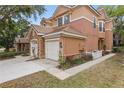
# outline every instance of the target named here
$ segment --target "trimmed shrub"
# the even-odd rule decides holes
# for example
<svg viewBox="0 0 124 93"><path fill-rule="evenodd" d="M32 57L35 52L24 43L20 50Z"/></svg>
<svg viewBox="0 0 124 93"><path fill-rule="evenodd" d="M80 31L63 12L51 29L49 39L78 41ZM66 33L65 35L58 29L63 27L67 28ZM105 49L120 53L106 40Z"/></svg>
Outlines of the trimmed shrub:
<svg viewBox="0 0 124 93"><path fill-rule="evenodd" d="M59 68L64 70L69 68L73 66L69 63L71 62L66 62L62 64L61 64L58 66Z"/></svg>
<svg viewBox="0 0 124 93"><path fill-rule="evenodd" d="M17 54L14 52L2 52L4 53L0 53L0 59L9 58L15 58L13 57Z"/></svg>
<svg viewBox="0 0 124 93"><path fill-rule="evenodd" d="M3 52L1 53L0 54L0 59L13 58L18 55L20 55L25 54L26 55L25 53L27 52Z"/></svg>
<svg viewBox="0 0 124 93"><path fill-rule="evenodd" d="M78 58L78 59L73 60L73 64L76 65L78 65L84 63L86 62L81 58Z"/></svg>
<svg viewBox="0 0 124 93"><path fill-rule="evenodd" d="M124 46L119 46L121 47L113 47L113 52L116 53L124 53Z"/></svg>
<svg viewBox="0 0 124 93"><path fill-rule="evenodd" d="M2 48L4 47L0 45L0 48Z"/></svg>
<svg viewBox="0 0 124 93"><path fill-rule="evenodd" d="M93 58L91 54L89 54L83 53L85 54L81 54L81 58L86 61L94 60L93 59Z"/></svg>
<svg viewBox="0 0 124 93"><path fill-rule="evenodd" d="M65 63L65 61L66 61L64 56L63 56L61 52L59 54L59 61L60 65Z"/></svg>
<svg viewBox="0 0 124 93"><path fill-rule="evenodd" d="M108 51L102 51L102 56L106 55L112 52Z"/></svg>

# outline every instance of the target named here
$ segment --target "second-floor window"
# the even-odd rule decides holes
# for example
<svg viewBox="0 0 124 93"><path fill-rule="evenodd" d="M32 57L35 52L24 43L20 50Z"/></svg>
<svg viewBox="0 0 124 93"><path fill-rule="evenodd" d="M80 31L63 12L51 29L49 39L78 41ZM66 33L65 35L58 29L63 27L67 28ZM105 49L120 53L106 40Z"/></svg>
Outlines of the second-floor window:
<svg viewBox="0 0 124 93"><path fill-rule="evenodd" d="M105 32L104 23L105 22L101 21L99 23L99 31L101 32Z"/></svg>
<svg viewBox="0 0 124 93"><path fill-rule="evenodd" d="M63 22L63 17L59 17L61 18L58 18L58 26L62 26Z"/></svg>
<svg viewBox="0 0 124 93"><path fill-rule="evenodd" d="M70 21L70 16L69 15L65 15L63 16L58 18L58 26L62 26L64 24L68 24Z"/></svg>
<svg viewBox="0 0 124 93"><path fill-rule="evenodd" d="M70 16L69 15L65 15L64 18L64 24L68 24L70 21Z"/></svg>

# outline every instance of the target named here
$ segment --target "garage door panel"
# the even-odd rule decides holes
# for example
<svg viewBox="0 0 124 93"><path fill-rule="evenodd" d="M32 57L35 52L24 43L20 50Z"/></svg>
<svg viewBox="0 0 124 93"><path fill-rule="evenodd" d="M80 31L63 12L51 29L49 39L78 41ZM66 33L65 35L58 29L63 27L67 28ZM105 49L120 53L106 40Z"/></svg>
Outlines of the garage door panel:
<svg viewBox="0 0 124 93"><path fill-rule="evenodd" d="M47 58L55 60L58 60L59 58L59 41L47 41L45 42L45 46L46 58Z"/></svg>

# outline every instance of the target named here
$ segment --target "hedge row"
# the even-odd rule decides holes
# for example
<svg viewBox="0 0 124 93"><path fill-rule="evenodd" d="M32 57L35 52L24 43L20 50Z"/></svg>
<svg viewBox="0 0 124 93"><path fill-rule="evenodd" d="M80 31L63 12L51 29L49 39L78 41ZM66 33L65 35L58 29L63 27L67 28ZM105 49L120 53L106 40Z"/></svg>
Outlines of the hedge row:
<svg viewBox="0 0 124 93"><path fill-rule="evenodd" d="M122 47L113 47L113 52L116 53L124 53L124 46L120 46Z"/></svg>
<svg viewBox="0 0 124 93"><path fill-rule="evenodd" d="M0 59L11 58L13 58L18 55L24 54L24 52L4 52L0 53Z"/></svg>

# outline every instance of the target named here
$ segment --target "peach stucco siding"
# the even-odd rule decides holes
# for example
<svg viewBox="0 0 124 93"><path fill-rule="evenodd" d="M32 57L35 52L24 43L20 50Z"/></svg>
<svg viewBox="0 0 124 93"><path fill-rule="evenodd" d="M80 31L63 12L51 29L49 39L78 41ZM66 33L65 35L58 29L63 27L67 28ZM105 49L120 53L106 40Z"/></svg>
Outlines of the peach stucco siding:
<svg viewBox="0 0 124 93"><path fill-rule="evenodd" d="M61 52L62 52L64 56L78 55L80 52L80 50L86 52L91 52L95 50L103 50L103 46L107 45L106 46L106 50L112 50L113 42L113 35L112 28L113 26L112 21L113 20L108 18L104 10L97 11L93 9L89 6L85 5L81 5L71 8L65 7L67 6L60 5L56 10L52 17L47 19L42 20L41 25L42 29L45 33L46 30L46 33L40 34L41 30L40 32L41 29L36 29L33 25L31 28L26 37L27 38L31 41L31 40L35 39L37 41L38 47L38 57L41 58L45 58L45 40L52 39L50 40L55 39L59 40L59 44L60 46L58 47ZM69 24L64 24L64 20L63 22L63 25L58 27L57 24L57 20L58 18L63 16L67 14L69 14L70 18L70 22L67 23ZM102 21L105 31L101 32L99 30L99 21ZM96 27L94 28L93 24L94 20L94 16L96 19ZM58 32L56 31L61 32L63 31L63 33L56 33ZM53 43L55 46L53 47L57 46ZM40 27L41 26L37 27L40 28ZM65 18L64 16L63 19ZM49 46L52 47L54 46ZM66 35L65 33L66 31ZM62 43L62 47L61 45ZM31 52L32 54L32 51Z"/></svg>
<svg viewBox="0 0 124 93"><path fill-rule="evenodd" d="M108 50L112 50L113 42L113 37L112 26L113 28L112 20L110 20L106 22L105 27L106 28L105 33L106 46Z"/></svg>
<svg viewBox="0 0 124 93"><path fill-rule="evenodd" d="M99 35L98 31L98 27L94 28L93 29L93 24L91 22L84 19L79 19L81 20L78 20L74 22L73 21L70 25L74 27L76 29L82 32L82 35L87 36L85 43L85 51L90 51L99 49L98 48L98 37L99 39L98 33Z"/></svg>
<svg viewBox="0 0 124 93"><path fill-rule="evenodd" d="M93 21L93 17L99 18L98 17L98 16L90 10L87 6L83 6L83 8L81 5L80 7L75 9L72 13L71 16L71 20L73 20L81 17L85 17L92 21Z"/></svg>
<svg viewBox="0 0 124 93"><path fill-rule="evenodd" d="M80 6L78 7L72 11L68 12L64 14L63 15L69 14L70 14L71 18L70 16L71 19L69 20L74 20L80 18L80 17L84 17L92 21L93 21L93 17L97 17L95 18L97 19L99 18L97 14L96 14L87 6ZM61 15L59 14L61 14L69 10L68 8L61 7L60 6L58 10L55 15L56 16L57 16L57 18L56 18L51 22L53 22L53 26L57 26L57 19L58 17L63 16ZM98 20L97 21L96 19L96 21L98 25ZM60 16L58 16L56 15L60 15Z"/></svg>
<svg viewBox="0 0 124 93"><path fill-rule="evenodd" d="M75 55L79 54L79 50L82 50L84 48L84 44L85 40L75 38L69 37L61 37L60 41L62 42L63 48L63 52L64 56L68 56Z"/></svg>
<svg viewBox="0 0 124 93"><path fill-rule="evenodd" d="M107 50L112 50L113 42L113 34L110 30L106 30L106 34L105 38L106 46Z"/></svg>
<svg viewBox="0 0 124 93"><path fill-rule="evenodd" d="M85 52L89 52L100 49L103 49L103 46L106 45L106 50L112 50L113 37L112 28L112 21L105 21L105 11L103 11L103 10L99 12L101 15L99 15L96 13L89 7L85 5L83 6L79 6L73 9L68 12L65 12L69 10L70 9L59 6L58 10L53 18L52 23L53 21L53 26L57 26L57 18L66 14L70 14L70 19L71 19L69 24L68 25L72 27L76 30L81 32L83 36L85 36L88 38L84 39L80 39L69 37L61 37L60 41L63 43L63 54L66 56L74 55L79 54L79 50L83 47ZM99 29L98 21L104 21L105 25L105 32L100 32ZM96 28L93 27L93 17L96 17ZM98 42L103 42L102 44L102 48L98 48L101 47L101 43Z"/></svg>
<svg viewBox="0 0 124 93"><path fill-rule="evenodd" d="M93 28L93 23L85 19L81 19L70 23L71 26L78 30L82 32L82 35L87 36L87 38L85 42L85 51L89 51L98 50L98 41L100 38L104 39L107 50L111 50L112 48L113 34L111 30L110 32L111 28L107 28L110 30L106 30L108 29L106 28L105 32L99 32L98 28L98 24L96 28ZM106 25L111 25L111 21L110 24L106 23L108 24ZM112 26L108 26L110 27Z"/></svg>
<svg viewBox="0 0 124 93"><path fill-rule="evenodd" d="M59 15L60 15L68 10L69 9L65 7L60 5L60 7L59 5L53 16L54 17L58 16Z"/></svg>

